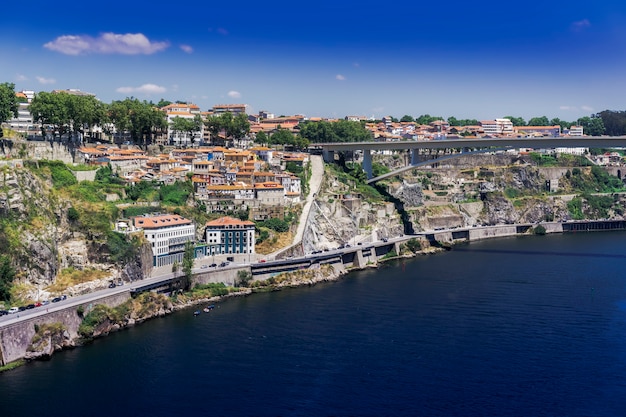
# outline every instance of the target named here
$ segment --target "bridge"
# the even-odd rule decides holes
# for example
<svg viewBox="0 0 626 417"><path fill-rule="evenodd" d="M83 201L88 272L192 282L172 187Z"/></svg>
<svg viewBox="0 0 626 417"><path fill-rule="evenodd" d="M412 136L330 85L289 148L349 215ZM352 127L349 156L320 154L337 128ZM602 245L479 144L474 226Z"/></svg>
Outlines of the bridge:
<svg viewBox="0 0 626 417"><path fill-rule="evenodd" d="M485 152L498 149L510 149L527 148L540 149L585 147L586 148L617 148L626 147L626 136L600 136L598 137L559 137L537 138L497 138L451 139L420 141L362 142L314 143L310 145L310 149L321 149L326 162L334 161L334 152L363 150L363 167L369 180L372 180L372 165L371 152L386 150L408 150L411 154L411 168L418 165L418 151L425 149L461 149L461 154L456 156L466 155L473 151L481 150Z"/></svg>

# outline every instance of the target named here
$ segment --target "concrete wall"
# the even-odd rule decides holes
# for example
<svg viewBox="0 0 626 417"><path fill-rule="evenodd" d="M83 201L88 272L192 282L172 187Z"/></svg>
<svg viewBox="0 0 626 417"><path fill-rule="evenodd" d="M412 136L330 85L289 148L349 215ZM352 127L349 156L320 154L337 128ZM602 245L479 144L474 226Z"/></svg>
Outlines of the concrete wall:
<svg viewBox="0 0 626 417"><path fill-rule="evenodd" d="M96 174L97 170L93 170L89 171L72 171L73 174L76 178L78 182L85 181L94 181L95 179Z"/></svg>
<svg viewBox="0 0 626 417"><path fill-rule="evenodd" d="M23 358L29 345L35 333L35 324L58 323L64 323L71 338L78 337L78 329L83 319L77 313L78 306L83 306L85 314L95 307L96 303L89 302L75 305L69 306L60 310L48 313L40 306L41 313L36 315L31 318L15 323L0 327L0 366ZM115 307L130 299L130 292L125 292L118 294L109 296L98 300L96 304L103 304L111 307Z"/></svg>
<svg viewBox="0 0 626 417"><path fill-rule="evenodd" d="M207 269L206 272L202 272L194 275L193 280L194 283L206 284L211 283L223 283L227 285L233 286L237 278L239 271L245 271L250 273L250 267L243 267L239 268L225 269L224 270L212 268Z"/></svg>

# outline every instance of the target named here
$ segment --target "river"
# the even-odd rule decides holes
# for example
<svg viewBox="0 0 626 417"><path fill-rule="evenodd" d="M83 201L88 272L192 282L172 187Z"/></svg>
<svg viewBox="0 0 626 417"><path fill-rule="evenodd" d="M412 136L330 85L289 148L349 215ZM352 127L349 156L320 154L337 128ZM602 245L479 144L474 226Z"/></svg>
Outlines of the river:
<svg viewBox="0 0 626 417"><path fill-rule="evenodd" d="M592 233L497 239L457 246L448 252L389 263L378 269L354 272L336 282L233 299L217 305L213 311L194 317L189 309L111 335L84 347L55 354L50 361L31 363L0 375L0 416L27 416L35 413L51 416L394 416L622 416L626 414L626 232Z"/></svg>

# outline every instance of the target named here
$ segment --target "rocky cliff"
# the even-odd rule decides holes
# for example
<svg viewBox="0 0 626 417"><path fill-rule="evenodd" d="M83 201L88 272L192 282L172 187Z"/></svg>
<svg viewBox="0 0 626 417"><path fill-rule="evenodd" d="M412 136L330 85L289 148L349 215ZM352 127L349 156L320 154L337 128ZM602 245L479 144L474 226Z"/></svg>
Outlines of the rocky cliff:
<svg viewBox="0 0 626 417"><path fill-rule="evenodd" d="M0 254L9 255L16 271L17 297L25 302L51 298L60 291L70 294L85 293L97 288L105 287L110 279L134 280L146 276L151 266L151 255L149 246L141 248L138 255L133 257L127 262L117 264L111 261L105 235L91 228L87 220L95 219L109 228L109 221L89 205L80 208L86 217L84 222L72 220L69 212L77 203L54 187L51 176L43 169L37 172L18 164L0 166ZM58 282L63 271L98 271L97 275L92 273L88 282Z"/></svg>

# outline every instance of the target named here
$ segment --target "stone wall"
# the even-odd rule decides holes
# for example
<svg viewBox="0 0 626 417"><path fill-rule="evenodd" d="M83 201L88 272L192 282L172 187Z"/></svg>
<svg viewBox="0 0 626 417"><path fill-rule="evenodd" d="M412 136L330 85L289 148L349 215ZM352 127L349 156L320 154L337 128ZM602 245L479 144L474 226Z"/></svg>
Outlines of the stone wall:
<svg viewBox="0 0 626 417"><path fill-rule="evenodd" d="M111 307L115 307L130 299L130 293L126 291L124 292L99 299L96 303L92 302L82 303L73 303L57 311L47 313L44 307L40 307L40 313L35 315L28 319L0 327L0 366L24 358L28 347L30 344L35 333L35 325L39 325L49 323L61 323L65 325L72 340L78 336L78 329L83 319L77 314L77 309L82 306L86 315L96 304L103 304ZM48 310L52 308L58 308L49 306Z"/></svg>

